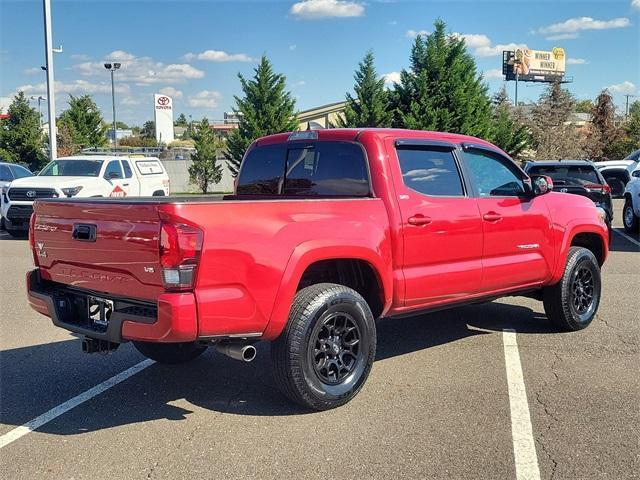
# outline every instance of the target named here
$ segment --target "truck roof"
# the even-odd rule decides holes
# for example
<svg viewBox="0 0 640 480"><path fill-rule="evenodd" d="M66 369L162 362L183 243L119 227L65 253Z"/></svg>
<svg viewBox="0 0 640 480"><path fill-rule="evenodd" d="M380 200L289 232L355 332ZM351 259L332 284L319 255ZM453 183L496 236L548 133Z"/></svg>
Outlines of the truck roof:
<svg viewBox="0 0 640 480"><path fill-rule="evenodd" d="M328 129L311 130L317 133L317 140L355 141L358 138L364 135L370 135L385 138L391 137L399 139L418 139L444 141L450 142L455 144L468 143L485 146L490 148L496 150L496 146L482 139L470 136L454 133L416 130L388 128L332 128ZM263 137L257 140L257 145L265 145L286 142L291 134L296 132L286 132Z"/></svg>
<svg viewBox="0 0 640 480"><path fill-rule="evenodd" d="M115 155L78 155L74 156L60 157L56 158L56 160L94 160L101 161L122 159L135 160L159 160L158 157L146 157L130 156L126 156L114 154Z"/></svg>

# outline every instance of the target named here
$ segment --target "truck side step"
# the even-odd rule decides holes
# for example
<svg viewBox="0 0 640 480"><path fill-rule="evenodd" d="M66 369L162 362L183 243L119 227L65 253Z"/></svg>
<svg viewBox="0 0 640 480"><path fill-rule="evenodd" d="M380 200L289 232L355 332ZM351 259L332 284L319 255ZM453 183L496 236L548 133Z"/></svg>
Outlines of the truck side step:
<svg viewBox="0 0 640 480"><path fill-rule="evenodd" d="M106 354L110 353L114 351L119 347L120 343L114 343L109 341L85 337L82 341L82 351L89 354L98 353Z"/></svg>

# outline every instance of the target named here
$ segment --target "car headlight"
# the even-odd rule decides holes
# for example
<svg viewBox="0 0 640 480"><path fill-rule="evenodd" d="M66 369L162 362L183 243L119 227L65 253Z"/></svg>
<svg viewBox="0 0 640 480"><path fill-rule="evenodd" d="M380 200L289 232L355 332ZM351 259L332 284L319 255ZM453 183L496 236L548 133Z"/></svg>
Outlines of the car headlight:
<svg viewBox="0 0 640 480"><path fill-rule="evenodd" d="M61 189L64 194L68 197L72 197L76 195L81 191L83 187L81 186L77 186L75 187L63 188Z"/></svg>

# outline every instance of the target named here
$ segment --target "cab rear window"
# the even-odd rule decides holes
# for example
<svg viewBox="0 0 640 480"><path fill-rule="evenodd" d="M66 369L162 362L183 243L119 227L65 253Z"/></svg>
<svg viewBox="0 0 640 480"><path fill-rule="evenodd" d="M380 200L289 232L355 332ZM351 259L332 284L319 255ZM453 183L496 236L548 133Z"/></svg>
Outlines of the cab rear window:
<svg viewBox="0 0 640 480"><path fill-rule="evenodd" d="M370 195L370 184L366 158L362 148L359 144L347 142L291 142L286 144L266 145L253 148L247 155L242 165L236 190L237 195L279 195L289 197L364 197Z"/></svg>

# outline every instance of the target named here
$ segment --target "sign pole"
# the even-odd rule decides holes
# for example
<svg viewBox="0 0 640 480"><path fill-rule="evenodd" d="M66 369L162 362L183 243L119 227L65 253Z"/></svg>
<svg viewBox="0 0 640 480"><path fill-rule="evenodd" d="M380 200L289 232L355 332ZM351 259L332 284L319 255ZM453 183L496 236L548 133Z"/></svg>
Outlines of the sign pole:
<svg viewBox="0 0 640 480"><path fill-rule="evenodd" d="M515 89L515 106L518 107L518 88L519 74L517 70L516 70Z"/></svg>

